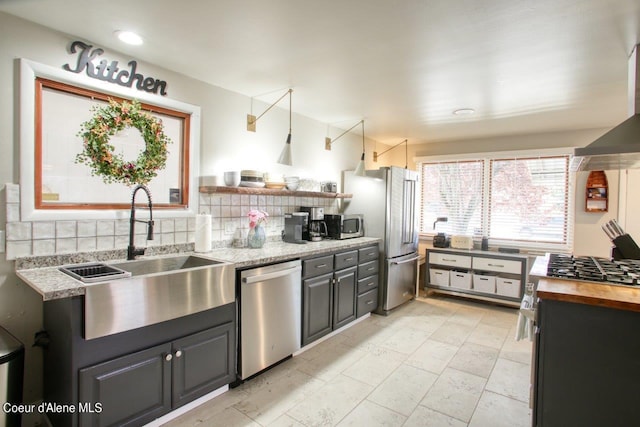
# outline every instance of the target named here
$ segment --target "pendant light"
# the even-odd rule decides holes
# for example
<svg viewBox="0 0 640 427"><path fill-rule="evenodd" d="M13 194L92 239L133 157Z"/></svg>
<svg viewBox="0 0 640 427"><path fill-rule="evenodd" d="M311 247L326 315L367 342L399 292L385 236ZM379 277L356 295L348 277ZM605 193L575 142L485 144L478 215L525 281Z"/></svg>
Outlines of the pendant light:
<svg viewBox="0 0 640 427"><path fill-rule="evenodd" d="M349 132L357 126L362 124L362 143L363 149L361 158L358 164L354 173L359 176L365 176L365 165L364 161L365 157L365 145L364 124L364 120L361 120L350 128L332 140L331 138L327 137L325 139L325 150L331 151L331 145L344 135Z"/></svg>
<svg viewBox="0 0 640 427"><path fill-rule="evenodd" d="M291 154L291 138L292 108L291 110L292 94L293 90L290 89L272 104L261 114L257 117L251 114L247 114L247 131L256 132L256 122L267 112L273 107L281 101L285 96L289 95L289 99L290 103L289 108L289 132L286 141L285 146L282 151L279 157L277 162L283 164L288 165L292 165Z"/></svg>
<svg viewBox="0 0 640 427"><path fill-rule="evenodd" d="M385 154L386 153L402 144L405 144L405 169L409 168L408 167L408 139L406 139L379 154L375 151L374 150L373 157L373 162L377 162L378 158Z"/></svg>
<svg viewBox="0 0 640 427"><path fill-rule="evenodd" d="M366 176L365 171L365 143L364 124L364 120L361 121L362 127L362 153L360 161L357 166L355 172L354 170L354 175L363 177Z"/></svg>

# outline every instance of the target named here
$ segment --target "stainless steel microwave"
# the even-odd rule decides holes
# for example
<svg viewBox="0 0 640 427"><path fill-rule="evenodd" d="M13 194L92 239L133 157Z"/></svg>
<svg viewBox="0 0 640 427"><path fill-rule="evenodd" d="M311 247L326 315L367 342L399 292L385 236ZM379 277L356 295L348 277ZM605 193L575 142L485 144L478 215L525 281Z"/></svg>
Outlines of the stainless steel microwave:
<svg viewBox="0 0 640 427"><path fill-rule="evenodd" d="M362 214L325 214L324 218L327 228L327 234L329 238L336 239L345 239L359 237L364 237L364 220Z"/></svg>

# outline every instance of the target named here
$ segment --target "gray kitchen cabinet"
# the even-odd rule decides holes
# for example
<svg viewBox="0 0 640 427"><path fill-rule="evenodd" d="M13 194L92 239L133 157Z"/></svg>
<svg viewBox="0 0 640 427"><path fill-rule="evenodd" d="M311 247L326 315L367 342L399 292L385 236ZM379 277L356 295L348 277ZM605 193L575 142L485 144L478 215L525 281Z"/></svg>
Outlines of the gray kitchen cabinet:
<svg viewBox="0 0 640 427"><path fill-rule="evenodd" d="M83 297L72 297L44 302L44 323L51 342L43 349L44 367L43 401L74 404L79 409L74 413L46 413L53 426L72 426L142 425L194 399L234 381L236 368L236 304L232 303L168 321L87 341L83 335ZM99 402L101 411L97 412Z"/></svg>
<svg viewBox="0 0 640 427"><path fill-rule="evenodd" d="M537 306L537 326L534 350L534 363L533 426L555 427L574 426L640 426L640 408L638 404L638 385L640 381L640 341L637 327L640 323L640 312L636 311L549 299L539 299Z"/></svg>
<svg viewBox="0 0 640 427"><path fill-rule="evenodd" d="M333 322L333 329L337 329L355 320L356 316L356 298L357 282L356 277L357 269L355 266L338 271L334 273L334 294L333 303L334 307Z"/></svg>
<svg viewBox="0 0 640 427"><path fill-rule="evenodd" d="M89 403L92 408L100 407L102 411L82 412L80 418L80 425L103 426L138 425L148 422L221 386L229 372L229 367L233 364L229 350L232 322L168 343L127 355L80 370L80 402Z"/></svg>
<svg viewBox="0 0 640 427"><path fill-rule="evenodd" d="M357 271L358 255L358 250L350 250L303 260L303 276L302 285L303 289L302 326L302 345L304 346L355 320L356 316Z"/></svg>
<svg viewBox="0 0 640 427"><path fill-rule="evenodd" d="M330 273L315 277L303 279L302 284L303 288L302 329L302 346L306 345L328 334L332 331L333 309L333 273Z"/></svg>
<svg viewBox="0 0 640 427"><path fill-rule="evenodd" d="M377 244L359 249L358 257L359 261L358 268L357 292L356 311L356 317L360 317L375 310L378 305L379 263L379 248Z"/></svg>

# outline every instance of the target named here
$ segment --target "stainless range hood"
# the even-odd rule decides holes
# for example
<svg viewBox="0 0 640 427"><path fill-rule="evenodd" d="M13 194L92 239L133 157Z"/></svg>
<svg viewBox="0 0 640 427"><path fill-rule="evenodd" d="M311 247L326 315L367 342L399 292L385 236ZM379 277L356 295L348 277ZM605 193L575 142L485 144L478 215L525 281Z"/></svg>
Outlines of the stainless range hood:
<svg viewBox="0 0 640 427"><path fill-rule="evenodd" d="M630 117L590 144L585 147L574 149L574 157L571 164L571 170L576 171L632 169L640 168L640 59L638 52L640 45L636 45L629 58L629 107Z"/></svg>

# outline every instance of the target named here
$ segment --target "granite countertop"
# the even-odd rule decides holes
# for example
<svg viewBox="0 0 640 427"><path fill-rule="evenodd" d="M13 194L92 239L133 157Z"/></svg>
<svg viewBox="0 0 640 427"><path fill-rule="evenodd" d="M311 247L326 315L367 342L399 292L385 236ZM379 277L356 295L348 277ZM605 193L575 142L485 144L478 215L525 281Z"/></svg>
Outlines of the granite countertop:
<svg viewBox="0 0 640 427"><path fill-rule="evenodd" d="M541 299L561 301L633 311L640 312L640 288L629 286L570 280L547 278L539 280L536 291L536 296Z"/></svg>
<svg viewBox="0 0 640 427"><path fill-rule="evenodd" d="M339 250L361 247L379 242L378 238L361 237L343 240L325 240L317 242L309 242L305 244L296 244L281 242L267 242L262 249L240 248L229 248L215 249L207 253L180 252L184 254L194 254L199 256L232 263L237 269L322 254ZM52 266L16 269L16 274L26 283L39 293L44 301L83 295L86 287L94 285L79 281L58 270L59 265ZM124 262L124 258L116 259L102 260L106 263ZM145 256L140 259L153 258L150 256ZM85 259L81 262L89 262L91 259ZM159 255L159 257L168 255Z"/></svg>

